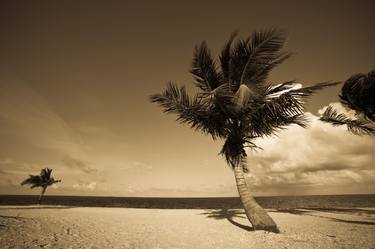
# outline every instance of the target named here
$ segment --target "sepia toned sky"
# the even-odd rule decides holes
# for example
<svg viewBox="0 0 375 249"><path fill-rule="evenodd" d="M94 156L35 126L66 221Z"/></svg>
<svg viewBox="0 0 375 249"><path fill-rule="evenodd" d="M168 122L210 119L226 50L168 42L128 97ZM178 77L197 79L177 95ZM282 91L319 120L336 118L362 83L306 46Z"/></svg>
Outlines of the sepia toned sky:
<svg viewBox="0 0 375 249"><path fill-rule="evenodd" d="M326 81L345 81L351 74L375 70L375 35L373 31L375 2L371 1L226 1L139 1L0 1L0 194L35 194L39 192L18 185L29 174L37 174L43 166L53 168L55 176L63 182L48 190L48 194L65 195L147 196L237 196L233 173L218 154L222 144L177 123L174 116L163 114L157 106L148 102L148 95L162 91L168 81L184 84L193 92L192 79L188 72L195 44L205 40L216 55L233 30L239 30L241 36L247 36L254 30L271 27L279 27L288 30L288 40L285 49L294 53L293 57L271 73L270 82L279 82L295 79L304 84ZM340 87L333 87L320 93L310 100L307 111L312 123L307 131L296 126L284 131L277 137L256 141L265 150L249 153L249 166L251 171L247 179L255 195L350 194L375 193L375 138L359 137L347 133L344 128L334 128L317 120L320 111L331 102L339 108L337 95Z"/></svg>

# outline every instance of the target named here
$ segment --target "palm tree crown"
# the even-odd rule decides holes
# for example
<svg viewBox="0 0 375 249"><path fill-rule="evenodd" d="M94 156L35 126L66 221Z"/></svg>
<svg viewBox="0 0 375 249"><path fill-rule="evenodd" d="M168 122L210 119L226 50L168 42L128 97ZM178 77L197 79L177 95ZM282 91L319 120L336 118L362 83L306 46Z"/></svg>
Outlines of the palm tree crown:
<svg viewBox="0 0 375 249"><path fill-rule="evenodd" d="M327 108L320 119L325 122L331 123L332 125L337 126L346 125L349 132L350 132L356 135L375 135L375 69L367 74L356 74L350 77L344 84L339 95L341 103L346 107L356 112L356 118L351 118L342 113L340 113L331 106Z"/></svg>
<svg viewBox="0 0 375 249"><path fill-rule="evenodd" d="M375 122L375 70L368 72L368 75L362 73L351 76L344 84L342 88L341 93L339 96L341 101L344 105L357 112L357 113L361 113L367 118L374 122Z"/></svg>
<svg viewBox="0 0 375 249"><path fill-rule="evenodd" d="M55 180L52 176L51 178L52 169L46 168L41 170L40 175L29 175L29 177L22 182L21 181L21 185L30 185L30 188L34 188L39 187L45 188L56 183L61 182L61 180Z"/></svg>
<svg viewBox="0 0 375 249"><path fill-rule="evenodd" d="M226 159L227 163L234 168L240 164L246 169L246 165L241 163L246 154L245 147L257 148L252 139L271 135L288 125L295 124L306 127L306 120L303 109L304 98L325 87L337 84L325 82L306 87L299 87L294 80L275 85L268 82L267 78L271 70L291 56L289 52L281 52L286 38L284 31L277 29L264 30L266 31L255 32L247 39L239 39L235 41L236 33L232 34L220 53L219 61L214 60L205 42L195 48L191 69L191 73L199 90L194 96L189 96L185 87L178 87L172 83L168 84L165 91L160 94L150 96L151 101L157 103L163 108L164 112L177 114L179 122L188 124L195 129L211 135L213 139L219 138L225 140L221 153Z"/></svg>

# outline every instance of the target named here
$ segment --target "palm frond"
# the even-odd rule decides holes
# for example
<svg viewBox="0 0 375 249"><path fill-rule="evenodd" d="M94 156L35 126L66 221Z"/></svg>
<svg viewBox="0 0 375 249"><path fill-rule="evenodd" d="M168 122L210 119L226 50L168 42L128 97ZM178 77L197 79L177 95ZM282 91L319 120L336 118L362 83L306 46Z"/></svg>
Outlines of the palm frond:
<svg viewBox="0 0 375 249"><path fill-rule="evenodd" d="M320 83L310 86L297 89L289 90L293 88L294 81L289 81L270 89L267 93L272 93L271 96L274 95L272 98L268 98L264 104L255 108L251 106L245 112L245 116L248 116L251 120L251 131L253 136L259 137L272 135L289 125L296 124L306 129L308 121L304 114L304 103L301 98L305 98L310 96L320 90L330 86L337 85L339 82L326 82ZM282 92L286 91L277 97L277 92Z"/></svg>
<svg viewBox="0 0 375 249"><path fill-rule="evenodd" d="M190 125L193 129L202 131L203 133L212 135L214 139L225 136L225 127L224 123L225 121L220 114L216 106L206 106L201 97L195 96L191 98L186 91L185 87L178 88L175 84L169 83L165 91L160 94L155 94L150 96L150 101L158 104L162 107L164 112L177 114L177 121Z"/></svg>
<svg viewBox="0 0 375 249"><path fill-rule="evenodd" d="M242 132L237 132L233 130L230 134L225 141L220 153L225 159L228 165L233 169L234 167L241 166L244 172L248 172L246 161L247 154L245 148L250 148L254 150L258 149L262 149L252 142L253 137L244 137Z"/></svg>
<svg viewBox="0 0 375 249"><path fill-rule="evenodd" d="M295 96L300 97L308 97L325 88L328 87L340 84L342 82L321 82L323 83L318 83L310 86L304 87L297 89L289 91L289 93Z"/></svg>
<svg viewBox="0 0 375 249"><path fill-rule="evenodd" d="M49 181L51 177L52 169L46 168L44 169L42 169L40 175L42 179L44 182L48 182Z"/></svg>
<svg viewBox="0 0 375 249"><path fill-rule="evenodd" d="M29 175L29 177L25 179L25 180L21 182L21 185L30 185L31 188L39 187L43 185L44 182L42 177L39 175Z"/></svg>
<svg viewBox="0 0 375 249"><path fill-rule="evenodd" d="M230 79L230 63L232 51L232 44L235 37L237 36L238 32L236 31L231 34L229 39L228 41L223 48L219 57L220 62L221 66L221 69L223 77L223 81L228 83Z"/></svg>
<svg viewBox="0 0 375 249"><path fill-rule="evenodd" d="M373 122L363 119L352 119L348 117L344 114L340 113L331 106L330 107L329 105L323 114L320 118L320 120L331 124L335 126L337 126L346 125L349 132L350 132L356 135L375 135L375 125Z"/></svg>
<svg viewBox="0 0 375 249"><path fill-rule="evenodd" d="M361 74L356 74L351 76L348 80L346 80L343 86L339 95L341 103L351 109L356 111L360 111L358 107L359 105L360 107L360 99L359 99L361 87L361 82L362 82L365 75L360 73Z"/></svg>
<svg viewBox="0 0 375 249"><path fill-rule="evenodd" d="M173 112L178 114L182 114L188 111L192 108L191 103L191 99L187 92L185 87L180 88L174 84L170 82L167 86L164 92L160 94L155 94L150 96L150 101L154 103L158 103L163 109L164 112Z"/></svg>
<svg viewBox="0 0 375 249"><path fill-rule="evenodd" d="M205 92L209 92L213 90L222 84L223 80L221 74L217 72L216 65L206 44L206 42L202 42L200 46L195 48L195 53L194 51L193 59L190 72L194 77L196 86Z"/></svg>
<svg viewBox="0 0 375 249"><path fill-rule="evenodd" d="M297 84L295 80L290 80L292 81L287 81L283 83L276 85L269 84L271 85L268 87L267 96L272 98L273 96L277 97L281 95L283 92L288 91L296 87L296 83Z"/></svg>
<svg viewBox="0 0 375 249"><path fill-rule="evenodd" d="M251 35L250 40L244 50L247 57L246 63L241 66L241 75L239 81L240 83L244 83L248 85L259 85L264 83L264 81L267 77L270 70L291 56L291 54L286 52L281 53L279 52L283 46L286 38L284 31L279 29L270 29L268 30L255 32Z"/></svg>
<svg viewBox="0 0 375 249"><path fill-rule="evenodd" d="M344 84L339 95L341 103L351 109L357 112L365 115L365 117L375 122L375 69L367 74L356 74L350 77Z"/></svg>
<svg viewBox="0 0 375 249"><path fill-rule="evenodd" d="M197 94L197 96L202 102L202 104L204 104L208 106L212 106L213 104L217 104L217 105L229 107L232 103L233 96L233 92L231 91L230 84L226 83L223 83L223 84L219 86L215 89L210 92L201 92Z"/></svg>
<svg viewBox="0 0 375 249"><path fill-rule="evenodd" d="M301 126L301 127L306 129L308 121L304 114L297 114L291 115L284 113L280 112L275 115L274 110L267 108L257 112L257 114L253 115L252 120L252 125L248 131L248 135L249 134L254 137L259 137L270 136L275 134L281 130L286 128L288 126L294 124Z"/></svg>
<svg viewBox="0 0 375 249"><path fill-rule="evenodd" d="M249 39L245 40L241 38L242 39L237 39L237 40L232 49L232 51L229 63L229 82L233 91L237 91L238 87L242 84L241 79L242 74L248 60L250 56L248 49L248 47Z"/></svg>
<svg viewBox="0 0 375 249"><path fill-rule="evenodd" d="M307 126L307 121L308 121L304 115L304 107L302 102L297 98L287 92L277 97L269 99L261 104L262 103L254 103L249 105L241 114L242 118L242 123L249 123L248 127L245 129L247 134L254 137L270 136L289 125L296 124L304 128Z"/></svg>
<svg viewBox="0 0 375 249"><path fill-rule="evenodd" d="M270 71L277 66L292 56L292 54L287 52L282 52L269 57L270 58L264 58L256 59L258 60L248 64L247 63L246 71L243 72L243 77L245 77L240 81L249 84L254 84L259 85L264 84L265 81L269 75ZM247 74L249 78L245 78Z"/></svg>
<svg viewBox="0 0 375 249"><path fill-rule="evenodd" d="M25 180L21 182L21 185L29 184L35 182L39 180L40 176L29 175L29 177L25 179Z"/></svg>
<svg viewBox="0 0 375 249"><path fill-rule="evenodd" d="M226 139L222 148L220 152L221 155L223 155L228 165L229 165L233 168L237 166L241 161L241 157L246 156L246 151L244 145L247 142L246 139L241 132L241 131L232 129L229 135Z"/></svg>

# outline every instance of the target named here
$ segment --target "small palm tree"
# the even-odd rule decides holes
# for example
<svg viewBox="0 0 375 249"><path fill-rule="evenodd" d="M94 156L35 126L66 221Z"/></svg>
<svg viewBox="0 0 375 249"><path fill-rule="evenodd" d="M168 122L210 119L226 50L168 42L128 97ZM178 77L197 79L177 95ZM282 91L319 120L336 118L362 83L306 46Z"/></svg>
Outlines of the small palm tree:
<svg viewBox="0 0 375 249"><path fill-rule="evenodd" d="M61 180L55 180L52 176L51 178L52 169L46 168L42 169L40 175L29 175L29 177L22 182L21 181L21 185L31 185L30 188L32 189L38 187L42 188L42 190L37 203L41 204L44 194L48 186L50 186L56 183L61 182Z"/></svg>
<svg viewBox="0 0 375 249"><path fill-rule="evenodd" d="M344 106L356 112L356 117L355 119L347 117L344 113L340 113L331 106L328 106L320 119L325 122L331 123L332 125L337 126L346 125L349 132L358 135L375 135L375 69L367 74L356 74L350 77L344 84L341 90L340 101Z"/></svg>
<svg viewBox="0 0 375 249"><path fill-rule="evenodd" d="M238 39L234 46L232 44L237 33L232 35L222 50L219 58L221 67L217 67L217 62L212 58L205 42L196 47L193 57L191 72L199 91L195 96L189 96L185 88L169 83L164 92L150 96L151 102L156 102L163 108L164 112L177 114L177 121L188 124L194 129L210 135L215 139L221 139L225 141L220 153L224 156L228 165L233 169L238 190L246 214L254 229L278 232L276 224L263 208L258 205L250 193L244 175L248 170L246 163L246 147L258 148L254 143L254 139L274 134L288 125L295 124L306 127L306 120L303 109L304 98L325 87L337 84L327 82L301 88L293 80L275 86L266 81L268 74L273 68L289 58L292 54L285 52L280 52L286 39L285 33L281 30L274 29L254 33L247 39Z"/></svg>

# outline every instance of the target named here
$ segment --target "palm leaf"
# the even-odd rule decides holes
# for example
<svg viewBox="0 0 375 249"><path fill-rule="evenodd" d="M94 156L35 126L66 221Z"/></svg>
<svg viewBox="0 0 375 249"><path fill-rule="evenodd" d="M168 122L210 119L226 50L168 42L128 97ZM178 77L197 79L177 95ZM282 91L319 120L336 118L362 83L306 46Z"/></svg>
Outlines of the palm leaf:
<svg viewBox="0 0 375 249"><path fill-rule="evenodd" d="M289 93L297 97L308 97L321 90L327 87L333 86L342 83L340 82L321 82L323 83L318 83L313 85L296 89L289 91Z"/></svg>
<svg viewBox="0 0 375 249"><path fill-rule="evenodd" d="M248 127L247 134L253 137L258 137L269 136L274 134L287 126L292 124L296 124L304 128L307 126L307 120L303 113L301 110L300 103L292 102L286 103L282 103L283 99L278 101L267 102L263 107L258 109L250 114L250 118L251 126Z"/></svg>
<svg viewBox="0 0 375 249"><path fill-rule="evenodd" d="M335 126L337 126L346 125L349 132L350 132L356 135L375 135L375 127L374 123L371 122L364 119L352 119L348 117L344 114L342 113L338 113L332 106L328 106L324 113L323 114L320 118L320 120L326 122L330 123Z"/></svg>
<svg viewBox="0 0 375 249"><path fill-rule="evenodd" d="M367 74L356 74L350 77L344 84L339 95L341 103L351 109L359 113L363 114L369 119L375 122L375 69Z"/></svg>
<svg viewBox="0 0 375 249"><path fill-rule="evenodd" d="M238 32L236 31L231 34L229 39L222 50L220 55L219 57L221 65L221 69L223 77L223 81L229 83L230 77L230 63L232 51L232 44L235 37L237 36Z"/></svg>
<svg viewBox="0 0 375 249"><path fill-rule="evenodd" d="M279 84L275 86L271 84L268 89L267 94L268 96L266 97L270 97L272 98L274 94L276 98L277 97L284 92L290 90L296 86L296 81L294 80L290 80L292 81L287 81L283 83Z"/></svg>
<svg viewBox="0 0 375 249"><path fill-rule="evenodd" d="M251 61L250 59L249 62L250 62L244 70L241 82L248 84L255 84L259 86L260 85L264 84L271 70L289 58L290 58L292 54L287 52L282 52L284 53L280 53L273 55L275 56L269 56L269 58L255 58Z"/></svg>
<svg viewBox="0 0 375 249"><path fill-rule="evenodd" d="M269 71L274 67L290 57L291 53L278 53L283 46L286 38L285 32L279 29L270 29L265 31L260 32L258 31L253 33L250 38L249 42L245 48L246 62L242 67L241 77L240 75L239 83L244 83L248 85L254 84L258 85L263 84L268 75Z"/></svg>
<svg viewBox="0 0 375 249"><path fill-rule="evenodd" d="M230 167L234 167L240 163L242 157L246 157L246 152L244 146L246 142L246 138L243 136L242 132L238 129L232 129L230 133L227 138L226 138L223 146L220 152L221 156L222 154Z"/></svg>
<svg viewBox="0 0 375 249"><path fill-rule="evenodd" d="M203 42L199 47L197 46L194 53L190 72L194 77L196 86L205 92L209 92L213 90L219 86L223 82L222 75L217 72L216 65L205 42Z"/></svg>
<svg viewBox="0 0 375 249"><path fill-rule="evenodd" d="M185 123L191 126L193 129L202 131L202 132L207 134L211 134L214 139L220 137L225 136L225 131L223 122L226 122L222 118L219 111L213 111L207 108L211 106L207 106L203 103L202 99L197 96L191 98L186 91L185 87L178 88L175 84L169 83L166 89L162 94L158 94L152 95L150 97L151 102L158 103L162 107L164 112L169 113L174 113L178 115L177 120L182 123Z"/></svg>
<svg viewBox="0 0 375 249"><path fill-rule="evenodd" d="M245 84L250 88L253 93L258 92L258 95L263 95L269 86L264 83L270 71L275 67L290 57L292 54L285 52L279 52L285 41L285 32L278 29L270 29L262 32L254 32L248 39L238 39L233 48L231 47L232 37L222 52L221 58L222 72L223 70L224 79L231 84L232 91L236 92L241 84Z"/></svg>

